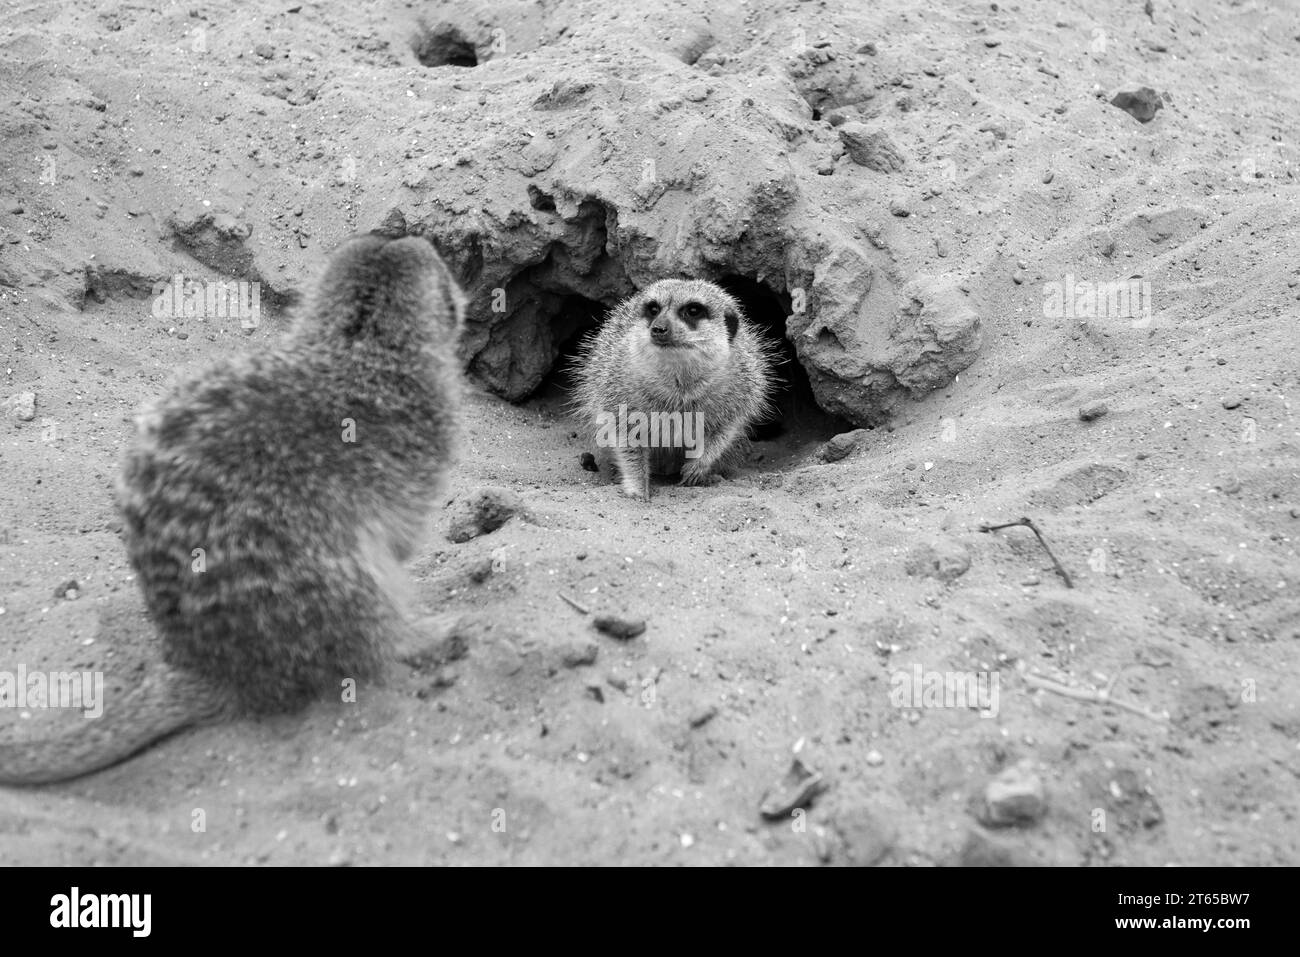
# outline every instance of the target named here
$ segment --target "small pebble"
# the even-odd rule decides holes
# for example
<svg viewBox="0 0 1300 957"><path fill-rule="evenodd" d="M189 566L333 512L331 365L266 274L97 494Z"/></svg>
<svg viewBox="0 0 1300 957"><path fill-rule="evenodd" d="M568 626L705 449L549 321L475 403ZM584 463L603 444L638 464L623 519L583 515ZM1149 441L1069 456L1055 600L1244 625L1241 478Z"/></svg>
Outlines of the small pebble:
<svg viewBox="0 0 1300 957"><path fill-rule="evenodd" d="M989 783L985 791L984 823L992 826L1025 825L1035 823L1047 813L1047 803L1042 782L1029 761L1023 761L1004 770Z"/></svg>
<svg viewBox="0 0 1300 957"><path fill-rule="evenodd" d="M807 809L816 797L826 789L827 785L821 774L807 767L800 758L795 757L783 778L772 785L764 795L760 803L760 812L766 820L787 820L794 808Z"/></svg>
<svg viewBox="0 0 1300 957"><path fill-rule="evenodd" d="M692 712L688 720L690 728L699 728L711 721L718 713L716 706L709 705Z"/></svg>
<svg viewBox="0 0 1300 957"><path fill-rule="evenodd" d="M628 640L646 632L646 622L642 619L626 619L616 616L606 616L596 616L592 623L596 629L614 638L622 640Z"/></svg>
<svg viewBox="0 0 1300 957"><path fill-rule="evenodd" d="M1241 398L1236 396L1231 396L1223 398L1222 402L1223 408L1229 410L1238 408L1242 403Z"/></svg>
<svg viewBox="0 0 1300 957"><path fill-rule="evenodd" d="M593 640L576 640L566 645L561 649L561 660L564 666L572 668L591 665L596 662L599 651L598 645Z"/></svg>
<svg viewBox="0 0 1300 957"><path fill-rule="evenodd" d="M5 415L23 421L31 421L35 414L35 394L31 392L22 392L9 397L3 404Z"/></svg>
<svg viewBox="0 0 1300 957"><path fill-rule="evenodd" d="M1105 402L1098 401L1087 404L1080 409L1078 414L1081 420L1086 422L1095 420L1107 414L1109 410Z"/></svg>

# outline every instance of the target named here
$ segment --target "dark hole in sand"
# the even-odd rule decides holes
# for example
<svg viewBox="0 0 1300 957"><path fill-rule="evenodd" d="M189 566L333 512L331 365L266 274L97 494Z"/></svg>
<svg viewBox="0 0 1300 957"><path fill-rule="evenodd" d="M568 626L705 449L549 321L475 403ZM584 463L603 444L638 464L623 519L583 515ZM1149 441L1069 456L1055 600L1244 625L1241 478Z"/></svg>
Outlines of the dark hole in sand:
<svg viewBox="0 0 1300 957"><path fill-rule="evenodd" d="M413 50L419 62L426 67L451 66L464 67L476 67L478 63L477 53L474 46L459 29L448 24L441 24L435 27L430 27L422 24L412 43Z"/></svg>
<svg viewBox="0 0 1300 957"><path fill-rule="evenodd" d="M797 360L795 349L785 335L785 320L790 307L790 298L744 275L727 275L713 281L739 300L748 317L776 346L778 361L772 415L752 429L748 438L755 443L750 455L749 466L768 469L806 456L812 447L841 432L853 430L853 424L821 410L816 401L806 372ZM562 417L571 394L573 363L581 341L599 327L609 309L603 304L576 294L555 298L556 307L548 319L558 354L548 375L527 401L540 409Z"/></svg>
<svg viewBox="0 0 1300 957"><path fill-rule="evenodd" d="M528 400L559 411L566 406L571 394L573 364L582 341L602 323L608 311L607 307L600 302L572 293L558 299L557 309L549 319L553 342L557 345L558 353L550 371Z"/></svg>
<svg viewBox="0 0 1300 957"><path fill-rule="evenodd" d="M777 292L765 284L741 275L726 275L714 281L739 301L748 317L778 348L777 384L773 394L774 413L750 430L750 439L755 442L777 442L784 448L771 450L776 453L793 451L807 442L822 442L838 433L852 430L853 426L845 420L825 412L817 404L807 373L799 362L793 345L786 337L786 318L792 308L789 296Z"/></svg>

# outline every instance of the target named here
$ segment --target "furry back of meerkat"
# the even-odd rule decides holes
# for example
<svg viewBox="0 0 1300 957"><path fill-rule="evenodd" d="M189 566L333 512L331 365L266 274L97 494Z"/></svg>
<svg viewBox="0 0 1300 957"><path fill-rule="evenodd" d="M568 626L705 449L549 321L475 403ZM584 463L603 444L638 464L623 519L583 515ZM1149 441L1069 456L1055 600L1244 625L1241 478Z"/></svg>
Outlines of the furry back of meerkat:
<svg viewBox="0 0 1300 957"><path fill-rule="evenodd" d="M118 483L125 542L152 623L160 633L164 660L134 693L105 703L103 716L56 740L0 745L0 783L25 784L59 780L117 763L171 732L202 721L294 711L314 699L341 693L342 682L375 679L408 628L401 605L402 564L412 555L440 491L455 444L459 371L454 353L463 315L463 295L427 240L366 235L351 239L336 252L307 304L278 343L182 376L141 414Z"/></svg>
<svg viewBox="0 0 1300 957"><path fill-rule="evenodd" d="M747 430L771 412L770 395L774 380L775 346L750 322L736 300L712 282L670 279L658 281L621 303L581 348L574 371L574 408L586 424L600 466L618 471L624 494L648 500L650 475L680 475L683 485L709 484L734 463L745 446ZM646 431L634 437L633 428L644 424Z"/></svg>

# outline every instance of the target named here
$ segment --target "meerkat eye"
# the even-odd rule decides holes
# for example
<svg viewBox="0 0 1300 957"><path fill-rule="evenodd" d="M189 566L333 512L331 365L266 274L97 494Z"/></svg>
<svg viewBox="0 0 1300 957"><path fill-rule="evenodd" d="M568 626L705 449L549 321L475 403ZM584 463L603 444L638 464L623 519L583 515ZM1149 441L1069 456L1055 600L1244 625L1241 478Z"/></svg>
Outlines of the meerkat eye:
<svg viewBox="0 0 1300 957"><path fill-rule="evenodd" d="M704 317L707 313L706 308L701 304L697 302L690 302L684 307L683 311L686 318L697 320Z"/></svg>
<svg viewBox="0 0 1300 957"><path fill-rule="evenodd" d="M644 307L644 313L646 317L653 318L657 316L661 310L661 305L657 302L652 300L646 303Z"/></svg>

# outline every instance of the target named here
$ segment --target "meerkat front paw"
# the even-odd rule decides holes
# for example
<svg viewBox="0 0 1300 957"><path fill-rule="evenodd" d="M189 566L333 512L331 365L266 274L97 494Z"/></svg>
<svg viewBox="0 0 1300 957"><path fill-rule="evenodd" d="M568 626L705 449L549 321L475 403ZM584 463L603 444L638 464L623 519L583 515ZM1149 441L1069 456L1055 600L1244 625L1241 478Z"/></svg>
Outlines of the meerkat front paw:
<svg viewBox="0 0 1300 957"><path fill-rule="evenodd" d="M621 482L621 493L625 496L629 498L648 502L650 498L648 481L642 480L629 479Z"/></svg>
<svg viewBox="0 0 1300 957"><path fill-rule="evenodd" d="M678 484L682 486L710 486L715 485L722 481L722 477L714 472L704 470L687 468L682 471L680 480Z"/></svg>

